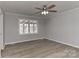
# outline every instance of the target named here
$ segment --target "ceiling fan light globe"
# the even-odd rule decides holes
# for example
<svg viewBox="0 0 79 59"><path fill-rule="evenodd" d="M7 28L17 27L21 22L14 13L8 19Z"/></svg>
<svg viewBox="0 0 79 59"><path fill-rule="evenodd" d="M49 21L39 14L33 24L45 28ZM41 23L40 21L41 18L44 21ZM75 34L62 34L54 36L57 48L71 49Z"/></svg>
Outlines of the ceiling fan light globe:
<svg viewBox="0 0 79 59"><path fill-rule="evenodd" d="M43 11L44 14L46 14L46 11Z"/></svg>
<svg viewBox="0 0 79 59"><path fill-rule="evenodd" d="M50 12L46 11L46 15L47 14Z"/></svg>
<svg viewBox="0 0 79 59"><path fill-rule="evenodd" d="M46 15L50 12L44 10L44 11L41 12L42 15Z"/></svg>
<svg viewBox="0 0 79 59"><path fill-rule="evenodd" d="M41 14L44 14L44 12L41 12Z"/></svg>
<svg viewBox="0 0 79 59"><path fill-rule="evenodd" d="M43 14L46 15L46 14L47 13Z"/></svg>
<svg viewBox="0 0 79 59"><path fill-rule="evenodd" d="M46 15L46 13L43 14Z"/></svg>

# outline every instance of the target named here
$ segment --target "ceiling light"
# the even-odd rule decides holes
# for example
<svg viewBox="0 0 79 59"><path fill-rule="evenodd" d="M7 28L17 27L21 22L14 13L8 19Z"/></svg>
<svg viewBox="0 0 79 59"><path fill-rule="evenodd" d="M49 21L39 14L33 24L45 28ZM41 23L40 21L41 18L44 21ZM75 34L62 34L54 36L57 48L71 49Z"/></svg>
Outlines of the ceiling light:
<svg viewBox="0 0 79 59"><path fill-rule="evenodd" d="M42 15L46 15L50 12L44 10L44 11L41 12Z"/></svg>

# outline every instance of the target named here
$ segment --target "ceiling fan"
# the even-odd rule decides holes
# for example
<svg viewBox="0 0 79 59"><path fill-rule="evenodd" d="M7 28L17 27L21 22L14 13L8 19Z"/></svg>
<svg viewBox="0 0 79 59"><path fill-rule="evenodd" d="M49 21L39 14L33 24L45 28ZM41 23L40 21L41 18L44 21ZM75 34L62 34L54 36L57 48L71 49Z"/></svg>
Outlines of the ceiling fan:
<svg viewBox="0 0 79 59"><path fill-rule="evenodd" d="M41 8L38 7L34 8L41 11L34 13L36 14L41 13L42 15L46 15L50 12L57 12L57 10L50 10L55 7L57 6L53 4L54 5L46 6L48 5L43 5L43 7Z"/></svg>

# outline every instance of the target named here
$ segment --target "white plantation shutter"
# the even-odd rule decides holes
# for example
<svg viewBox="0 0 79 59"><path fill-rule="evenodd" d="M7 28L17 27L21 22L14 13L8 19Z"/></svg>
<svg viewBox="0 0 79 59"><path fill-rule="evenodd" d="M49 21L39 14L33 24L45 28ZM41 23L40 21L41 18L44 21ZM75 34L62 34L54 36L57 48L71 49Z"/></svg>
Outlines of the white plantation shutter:
<svg viewBox="0 0 79 59"><path fill-rule="evenodd" d="M33 33L33 24L30 24L30 33Z"/></svg>
<svg viewBox="0 0 79 59"><path fill-rule="evenodd" d="M26 34L30 33L28 31L29 26L28 28L28 24L24 24L24 33Z"/></svg>
<svg viewBox="0 0 79 59"><path fill-rule="evenodd" d="M26 20L22 19L24 20L21 19L19 22L19 33L22 34L31 34L38 33L38 29L37 22L36 20Z"/></svg>
<svg viewBox="0 0 79 59"><path fill-rule="evenodd" d="M23 24L19 24L19 33L22 34L23 34Z"/></svg>
<svg viewBox="0 0 79 59"><path fill-rule="evenodd" d="M37 24L34 24L34 33L37 33L38 32L38 28Z"/></svg>

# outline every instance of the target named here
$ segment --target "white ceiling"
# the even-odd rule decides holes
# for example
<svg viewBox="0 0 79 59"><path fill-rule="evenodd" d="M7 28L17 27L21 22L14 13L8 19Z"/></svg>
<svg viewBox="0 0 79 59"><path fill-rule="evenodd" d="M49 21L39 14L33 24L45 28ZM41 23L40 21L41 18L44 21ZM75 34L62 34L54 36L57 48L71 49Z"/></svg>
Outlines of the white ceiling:
<svg viewBox="0 0 79 59"><path fill-rule="evenodd" d="M52 4L55 4L56 6L55 10L56 8L58 11L59 12L67 11L68 10L79 7L79 1L2 1L4 2L0 1L0 9L1 7L3 11L12 12L26 14L33 14L39 10L34 9L36 8L34 7L42 7L42 5L48 5L48 6Z"/></svg>

